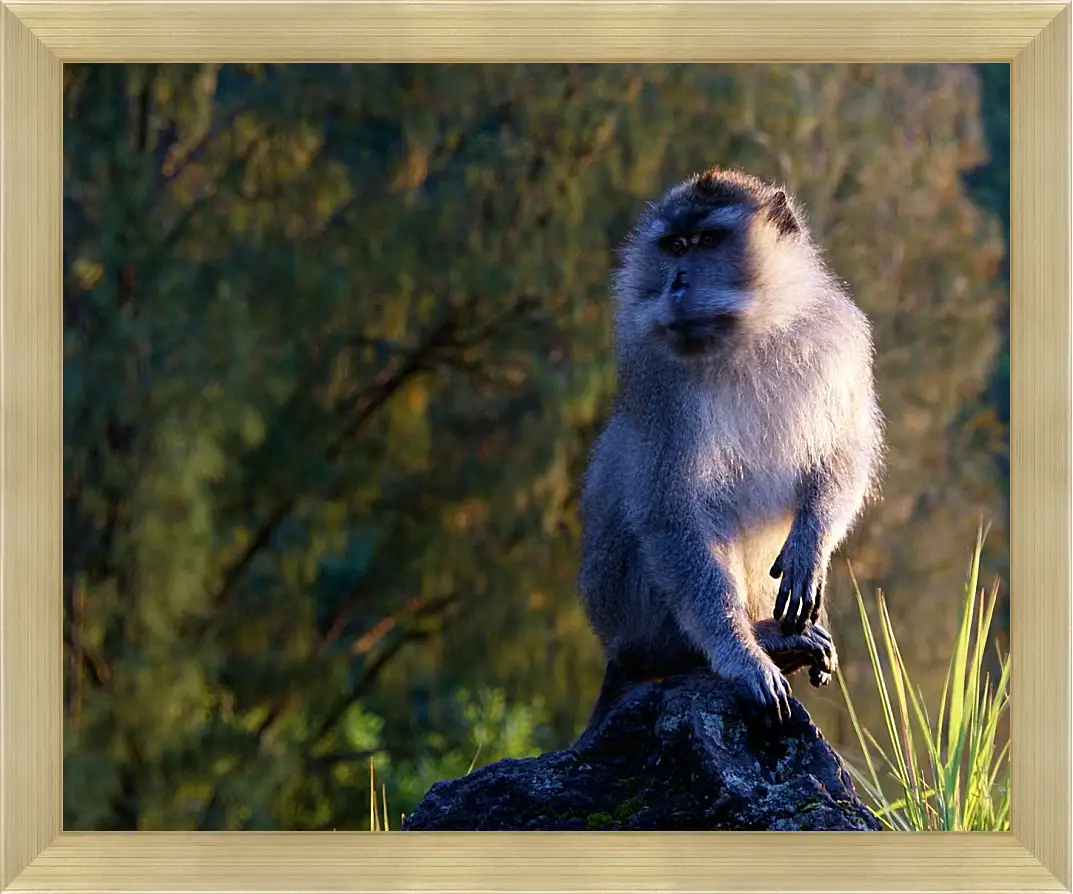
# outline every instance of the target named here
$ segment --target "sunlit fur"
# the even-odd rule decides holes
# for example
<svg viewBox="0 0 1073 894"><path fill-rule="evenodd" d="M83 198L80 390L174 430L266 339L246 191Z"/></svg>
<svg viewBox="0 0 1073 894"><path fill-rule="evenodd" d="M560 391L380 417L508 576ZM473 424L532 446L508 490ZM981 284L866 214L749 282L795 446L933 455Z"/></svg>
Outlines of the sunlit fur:
<svg viewBox="0 0 1073 894"><path fill-rule="evenodd" d="M595 444L583 485L581 596L613 671L652 675L703 662L718 673L740 681L763 703L779 702L784 682L775 665L790 672L778 652L800 644L800 634L783 635L772 616L780 583L769 572L779 552L821 600L830 554L842 542L874 488L881 449L881 419L872 383L870 323L826 267L792 198L774 186L742 173L712 170L678 185L646 209L625 242L613 283L619 391L613 416ZM718 246L673 258L660 244L680 221L717 224L727 233ZM702 335L687 344L667 327L690 320ZM676 282L683 293L677 302L670 297Z"/></svg>

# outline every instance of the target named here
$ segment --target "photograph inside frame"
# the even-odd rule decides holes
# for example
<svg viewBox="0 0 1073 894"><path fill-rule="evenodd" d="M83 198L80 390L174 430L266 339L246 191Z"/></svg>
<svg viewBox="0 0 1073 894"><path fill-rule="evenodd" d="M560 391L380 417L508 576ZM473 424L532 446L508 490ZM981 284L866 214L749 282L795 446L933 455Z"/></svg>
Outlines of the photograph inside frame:
<svg viewBox="0 0 1073 894"><path fill-rule="evenodd" d="M76 64L63 65L64 711L63 823L66 830L662 830L1009 831L1009 66L1004 64L330 64Z"/></svg>

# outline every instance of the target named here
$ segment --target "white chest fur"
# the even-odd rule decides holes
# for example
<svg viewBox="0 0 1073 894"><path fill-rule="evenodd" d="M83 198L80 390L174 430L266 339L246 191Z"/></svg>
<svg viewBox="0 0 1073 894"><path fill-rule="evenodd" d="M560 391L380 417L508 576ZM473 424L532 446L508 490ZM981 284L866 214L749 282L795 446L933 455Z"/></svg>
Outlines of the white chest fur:
<svg viewBox="0 0 1073 894"><path fill-rule="evenodd" d="M848 411L849 390L833 386L823 378L823 369L800 368L767 370L764 375L727 376L714 382L697 395L695 460L698 479L725 496L743 528L778 521L793 511L801 473L833 448Z"/></svg>

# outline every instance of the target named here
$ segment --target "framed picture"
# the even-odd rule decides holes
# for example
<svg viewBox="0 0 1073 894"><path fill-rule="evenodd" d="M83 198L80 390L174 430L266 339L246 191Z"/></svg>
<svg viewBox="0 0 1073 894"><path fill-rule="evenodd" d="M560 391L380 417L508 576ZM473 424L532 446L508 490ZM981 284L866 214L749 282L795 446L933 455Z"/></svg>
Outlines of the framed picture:
<svg viewBox="0 0 1073 894"><path fill-rule="evenodd" d="M1071 279L1071 24L1070 0L885 0L829 2L770 0L344 0L0 0L0 734L0 884L5 892L639 891L1073 891L1071 735L1071 465L1073 461L1073 283ZM72 687L65 662L65 528L65 387L95 387L65 366L66 293L65 224L65 66L101 63L251 63L502 63L681 63L997 63L1010 65L1009 318L1010 832L888 834L733 832L531 832L527 834L416 831L375 837L363 832L97 832L64 829L64 724ZM428 160L416 152L408 176L426 178ZM840 238L881 241L882 233L860 229ZM294 160L308 155L296 130ZM164 180L175 159L156 159Z"/></svg>

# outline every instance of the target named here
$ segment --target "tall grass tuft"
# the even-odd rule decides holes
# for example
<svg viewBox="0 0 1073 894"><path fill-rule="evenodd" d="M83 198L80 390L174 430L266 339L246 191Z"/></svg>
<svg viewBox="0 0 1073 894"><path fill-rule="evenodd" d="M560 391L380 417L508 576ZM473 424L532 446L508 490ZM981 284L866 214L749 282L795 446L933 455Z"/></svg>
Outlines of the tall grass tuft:
<svg viewBox="0 0 1073 894"><path fill-rule="evenodd" d="M861 728L841 672L835 672L862 752L865 769L847 764L856 784L883 824L891 830L918 831L1007 831L1009 827L1009 743L997 748L999 723L1009 710L1009 655L998 654L1000 676L995 686L982 664L998 593L997 580L989 594L978 588L981 553L987 530L979 529L965 587L960 627L940 699L938 716L933 725L919 687L915 687L901 657L881 590L876 595L880 634L889 674L889 681L857 581L852 580L889 740L885 749L871 732Z"/></svg>
<svg viewBox="0 0 1073 894"><path fill-rule="evenodd" d="M391 831L388 815L386 792L386 784L381 783L381 795L378 803L376 787L374 761L370 757L369 766L370 794L369 817L369 831L379 832L384 831Z"/></svg>

